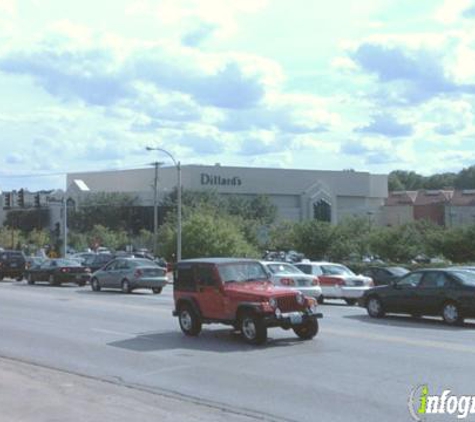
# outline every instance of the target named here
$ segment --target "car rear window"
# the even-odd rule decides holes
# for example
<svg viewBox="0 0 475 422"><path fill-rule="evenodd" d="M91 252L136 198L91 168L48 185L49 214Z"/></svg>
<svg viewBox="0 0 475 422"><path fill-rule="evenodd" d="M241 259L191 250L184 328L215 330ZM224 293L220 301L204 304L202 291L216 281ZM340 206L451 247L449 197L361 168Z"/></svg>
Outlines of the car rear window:
<svg viewBox="0 0 475 422"><path fill-rule="evenodd" d="M302 271L296 267L292 265L286 264L268 264L267 266L272 273L274 274L278 273L283 274L291 274L302 273Z"/></svg>

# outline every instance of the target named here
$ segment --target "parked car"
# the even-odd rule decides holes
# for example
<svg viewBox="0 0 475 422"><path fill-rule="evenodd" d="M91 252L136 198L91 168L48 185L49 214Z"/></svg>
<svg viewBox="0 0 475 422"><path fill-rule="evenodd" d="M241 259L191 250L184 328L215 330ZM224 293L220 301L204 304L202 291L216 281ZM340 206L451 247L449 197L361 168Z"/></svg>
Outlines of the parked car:
<svg viewBox="0 0 475 422"><path fill-rule="evenodd" d="M269 278L274 285L293 289L299 291L305 295L318 299L322 294L322 289L321 289L318 277L306 274L293 265L285 262L265 261L261 261L261 263L269 273Z"/></svg>
<svg viewBox="0 0 475 422"><path fill-rule="evenodd" d="M152 290L156 294L161 293L168 280L165 269L160 267L151 260L139 258L125 258L117 258L111 261L103 268L93 273L91 277L91 287L93 291L99 291L103 288L115 288L120 289L125 293L129 293L138 288L147 288Z"/></svg>
<svg viewBox="0 0 475 422"><path fill-rule="evenodd" d="M93 252L77 252L79 253L75 253L69 256L70 260L71 259L79 260L82 265L86 259L93 257L97 254Z"/></svg>
<svg viewBox="0 0 475 422"><path fill-rule="evenodd" d="M185 335L194 336L199 334L204 323L220 323L234 326L241 334L245 341L251 344L260 344L266 341L268 327L280 327L284 329L292 329L301 339L310 340L318 333L318 319L323 316L318 312L316 300L293 290L274 286L269 280L265 269L259 261L247 259L225 258L204 258L198 259L182 260L176 264L174 288L174 310L173 315L178 317L180 326Z"/></svg>
<svg viewBox="0 0 475 422"><path fill-rule="evenodd" d="M448 268L443 269L433 268L431 269L423 269L410 272L390 285L376 287L367 291L360 300L360 305L366 308L369 315L375 318L383 317L387 313L409 314L418 317L423 315L436 316L441 316L448 325L461 324L465 318L475 318L475 272Z"/></svg>
<svg viewBox="0 0 475 422"><path fill-rule="evenodd" d="M82 264L90 269L92 274L93 273L100 269L110 262L110 261L114 259L114 255L110 253L97 253L90 256L86 257Z"/></svg>
<svg viewBox="0 0 475 422"><path fill-rule="evenodd" d="M68 259L58 258L60 259L49 259L38 265L32 267L25 271L25 274L28 284L32 285L38 282L49 282L50 285L60 285L64 283L75 283L80 286L84 286L90 277L90 270L80 265L77 261Z"/></svg>
<svg viewBox="0 0 475 422"><path fill-rule="evenodd" d="M305 273L318 277L322 291L322 296L320 296L320 302L323 303L324 298L339 299L345 300L348 305L354 305L366 290L370 289L374 285L372 279L369 277L354 274L350 269L343 265L335 263L325 262L308 262L295 263L294 265Z"/></svg>
<svg viewBox="0 0 475 422"><path fill-rule="evenodd" d="M395 280L409 272L409 270L403 267L393 266L384 267L380 266L372 266L365 269L362 274L372 279L375 286L382 285L386 285L391 284Z"/></svg>
<svg viewBox="0 0 475 422"><path fill-rule="evenodd" d="M15 278L20 282L23 278L25 269L25 265L26 261L25 256L22 251L12 250L2 250L0 253L0 280L6 277L11 278Z"/></svg>

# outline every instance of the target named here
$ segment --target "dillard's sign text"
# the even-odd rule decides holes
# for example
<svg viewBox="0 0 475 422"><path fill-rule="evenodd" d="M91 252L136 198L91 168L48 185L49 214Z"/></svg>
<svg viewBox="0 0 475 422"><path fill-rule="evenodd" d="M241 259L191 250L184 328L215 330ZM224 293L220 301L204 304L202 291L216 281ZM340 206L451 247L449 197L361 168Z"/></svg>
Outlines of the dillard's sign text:
<svg viewBox="0 0 475 422"><path fill-rule="evenodd" d="M201 185L222 186L241 186L242 184L241 178L237 176L231 177L225 177L217 175L214 175L206 173L201 173Z"/></svg>

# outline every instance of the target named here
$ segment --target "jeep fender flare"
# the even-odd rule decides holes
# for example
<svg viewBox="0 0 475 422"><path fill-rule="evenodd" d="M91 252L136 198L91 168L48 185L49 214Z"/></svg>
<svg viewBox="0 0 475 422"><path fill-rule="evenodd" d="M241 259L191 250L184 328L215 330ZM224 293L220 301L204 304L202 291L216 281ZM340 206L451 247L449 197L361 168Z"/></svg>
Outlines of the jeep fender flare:
<svg viewBox="0 0 475 422"><path fill-rule="evenodd" d="M191 306L194 312L200 317L201 317L201 312L198 304L196 300L192 297L181 297L177 302L175 307L175 311L177 314L181 306L185 304Z"/></svg>
<svg viewBox="0 0 475 422"><path fill-rule="evenodd" d="M238 320L243 313L246 312L252 312L257 314L261 314L262 312L260 305L260 303L256 302L248 302L246 303L241 303L238 307L236 311L235 319Z"/></svg>

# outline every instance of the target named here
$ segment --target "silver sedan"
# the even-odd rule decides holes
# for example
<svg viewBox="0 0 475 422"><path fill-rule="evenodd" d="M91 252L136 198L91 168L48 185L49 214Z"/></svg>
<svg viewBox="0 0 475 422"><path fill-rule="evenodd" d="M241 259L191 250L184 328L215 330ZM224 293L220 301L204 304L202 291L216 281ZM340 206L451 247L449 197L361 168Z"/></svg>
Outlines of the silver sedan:
<svg viewBox="0 0 475 422"><path fill-rule="evenodd" d="M115 288L120 289L125 293L129 293L138 288L147 288L152 290L154 294L159 294L168 281L165 268L160 267L152 261L147 259L131 258L118 258L111 261L101 269L93 273L91 277L91 287L93 291L99 291L103 288Z"/></svg>
<svg viewBox="0 0 475 422"><path fill-rule="evenodd" d="M269 275L270 280L275 285L295 289L301 292L302 294L319 299L322 294L322 290L320 286L318 277L305 274L295 266L288 263L269 261L261 261Z"/></svg>

